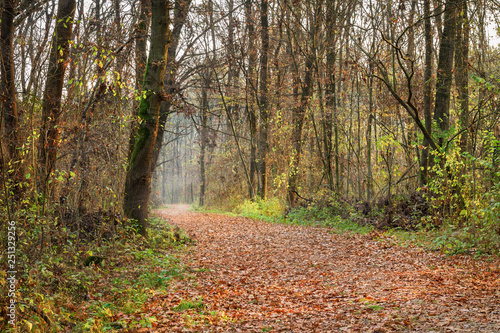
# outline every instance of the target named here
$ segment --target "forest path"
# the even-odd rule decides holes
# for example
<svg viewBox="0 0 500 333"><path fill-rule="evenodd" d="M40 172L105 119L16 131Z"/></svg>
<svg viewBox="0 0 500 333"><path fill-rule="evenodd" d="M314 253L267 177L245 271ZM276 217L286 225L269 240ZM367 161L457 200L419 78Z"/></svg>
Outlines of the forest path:
<svg viewBox="0 0 500 333"><path fill-rule="evenodd" d="M428 252L416 247L402 247L376 233L364 236L332 233L330 229L266 223L245 218L187 211L188 206L176 205L156 213L183 229L196 241L185 256L188 271L197 278L174 281L168 294L153 296L143 309L158 319L155 332L191 331L196 332L456 332L500 332L500 275L499 262L478 261L466 256L446 257L438 253ZM171 310L183 301L201 299L205 308L178 312Z"/></svg>

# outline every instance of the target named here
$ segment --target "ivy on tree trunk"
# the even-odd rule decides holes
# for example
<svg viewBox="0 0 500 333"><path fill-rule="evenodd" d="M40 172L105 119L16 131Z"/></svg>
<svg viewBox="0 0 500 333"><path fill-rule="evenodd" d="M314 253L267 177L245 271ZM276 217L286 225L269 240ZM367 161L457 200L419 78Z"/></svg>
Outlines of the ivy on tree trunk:
<svg viewBox="0 0 500 333"><path fill-rule="evenodd" d="M152 0L151 39L150 49L139 106L139 122L134 146L130 158L130 163L125 185L124 209L125 215L129 218L137 221L138 232L147 238L147 226L149 197L151 190L151 164L158 130L160 106L162 101L163 87L167 57L167 51L170 39L169 25L168 4L166 0Z"/></svg>

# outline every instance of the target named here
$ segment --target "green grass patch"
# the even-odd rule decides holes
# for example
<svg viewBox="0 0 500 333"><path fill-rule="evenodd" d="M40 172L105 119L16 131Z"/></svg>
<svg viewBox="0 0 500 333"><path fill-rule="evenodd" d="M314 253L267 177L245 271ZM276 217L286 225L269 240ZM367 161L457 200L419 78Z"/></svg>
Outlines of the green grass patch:
<svg viewBox="0 0 500 333"><path fill-rule="evenodd" d="M458 227L448 222L438 228L429 229L422 227L415 231L407 231L391 229L384 233L391 237L398 245L405 246L415 245L433 251L439 251L448 255L463 254L472 255L477 258L492 255L498 255L498 249L495 253L495 247L490 245L485 247L481 238L482 234L478 235L471 231L471 227Z"/></svg>
<svg viewBox="0 0 500 333"><path fill-rule="evenodd" d="M330 228L335 232L339 233L343 233L347 232L352 233L367 234L373 230L373 226L369 225L364 225L357 222L357 216L355 212L350 212L348 207L347 210L339 209L335 206L329 207L319 207L311 204L310 206L297 208L289 212L285 220L289 224L303 225L322 226ZM350 214L346 216L346 212Z"/></svg>
<svg viewBox="0 0 500 333"><path fill-rule="evenodd" d="M195 300L181 300L181 301L177 306L173 307L173 310L177 312L182 312L188 310L201 310L205 308L205 306L200 298Z"/></svg>

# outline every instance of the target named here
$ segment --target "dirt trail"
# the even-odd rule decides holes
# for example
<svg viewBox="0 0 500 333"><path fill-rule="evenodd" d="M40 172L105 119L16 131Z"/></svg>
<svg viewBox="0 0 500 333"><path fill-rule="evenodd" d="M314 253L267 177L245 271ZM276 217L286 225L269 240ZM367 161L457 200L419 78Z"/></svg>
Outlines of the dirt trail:
<svg viewBox="0 0 500 333"><path fill-rule="evenodd" d="M388 239L379 239L376 233L366 236L348 236L331 233L328 229L282 225L220 215L188 212L186 206L175 206L156 212L185 231L197 241L186 256L189 271L197 278L177 281L172 285L172 294L153 296L144 310L158 318L156 331L229 332L500 332L500 273L498 262L475 261L468 257L446 257L438 253L430 253L414 247L406 248L395 245ZM204 309L176 312L171 310L182 301L202 299Z"/></svg>

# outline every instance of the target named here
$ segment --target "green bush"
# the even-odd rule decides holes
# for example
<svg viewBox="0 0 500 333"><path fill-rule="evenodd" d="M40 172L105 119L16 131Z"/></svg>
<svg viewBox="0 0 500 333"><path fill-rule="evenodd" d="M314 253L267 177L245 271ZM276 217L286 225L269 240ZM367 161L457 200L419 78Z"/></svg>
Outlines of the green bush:
<svg viewBox="0 0 500 333"><path fill-rule="evenodd" d="M245 200L242 204L238 205L234 211L236 213L243 216L252 218L261 219L268 221L275 221L279 219L283 216L285 209L285 205L277 198L262 199L258 198L254 201L250 200Z"/></svg>
<svg viewBox="0 0 500 333"><path fill-rule="evenodd" d="M500 186L498 183L490 192L485 194L482 202L487 203L482 207L473 211L471 221L467 229L474 244L480 252L495 254L500 254Z"/></svg>
<svg viewBox="0 0 500 333"><path fill-rule="evenodd" d="M327 208L314 205L311 205L306 208L300 207L293 209L287 214L287 221L293 224L301 224L306 225L317 224L327 220L331 216L330 212Z"/></svg>
<svg viewBox="0 0 500 333"><path fill-rule="evenodd" d="M369 232L374 228L371 226L365 226L356 222L357 215L353 212L349 212L352 210L346 205L345 210L339 210L337 205L322 207L314 205L311 205L305 208L301 207L291 210L288 214L286 219L288 223L292 224L307 225L320 225L328 227L340 232L354 232L364 234ZM345 215L347 211L350 215Z"/></svg>

